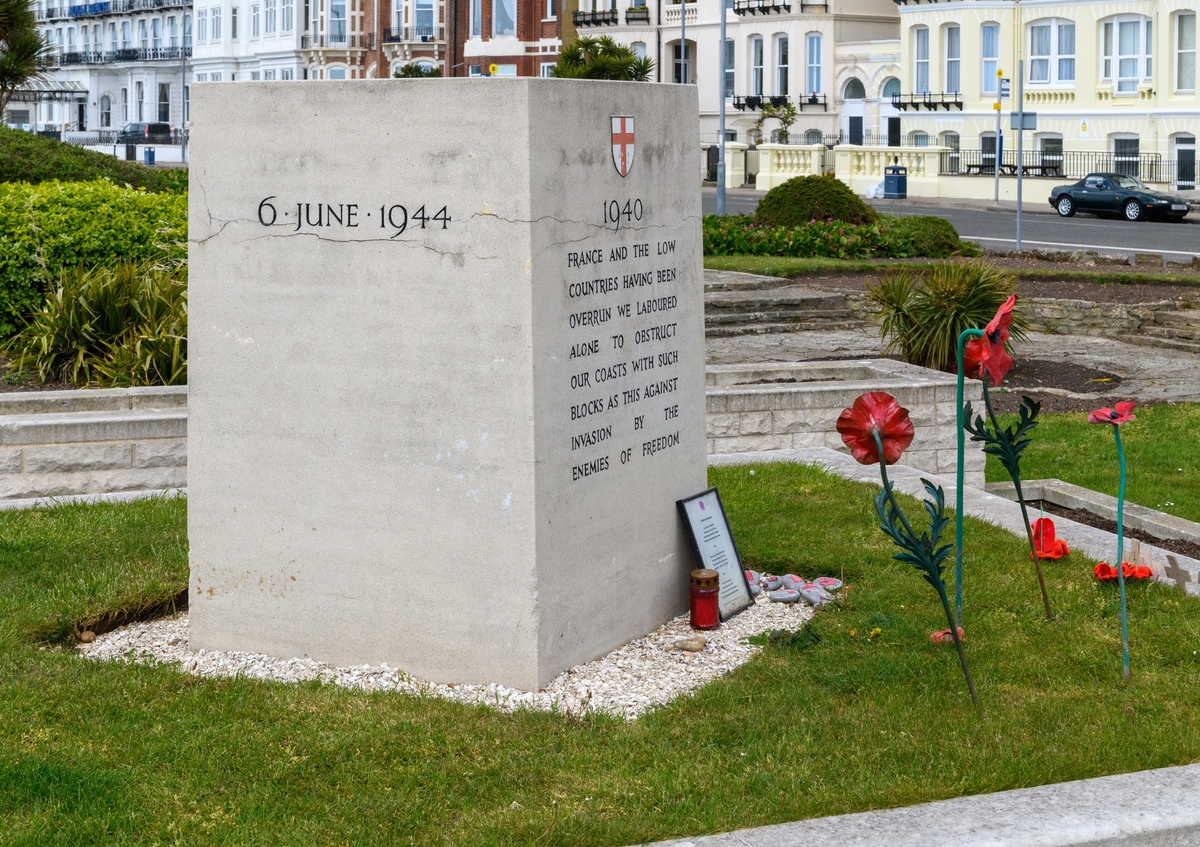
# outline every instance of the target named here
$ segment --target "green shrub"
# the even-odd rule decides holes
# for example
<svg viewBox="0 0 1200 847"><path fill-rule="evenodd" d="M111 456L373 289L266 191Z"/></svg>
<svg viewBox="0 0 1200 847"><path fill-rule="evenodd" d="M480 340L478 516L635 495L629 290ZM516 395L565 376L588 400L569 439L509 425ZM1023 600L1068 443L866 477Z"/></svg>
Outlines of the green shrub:
<svg viewBox="0 0 1200 847"><path fill-rule="evenodd" d="M82 386L186 385L187 325L187 295L186 270L182 265L159 267L135 263L122 263L114 266L75 270L64 275L59 285L47 295L44 306L34 314L25 329L4 347L13 357L8 372L44 381L59 380Z"/></svg>
<svg viewBox="0 0 1200 847"><path fill-rule="evenodd" d="M66 271L123 261L169 262L186 258L187 195L153 193L119 187L107 181L90 182L45 182L37 185L19 184L0 185L0 312L0 338L10 336L24 324L28 314L41 305L46 292Z"/></svg>
<svg viewBox="0 0 1200 847"><path fill-rule="evenodd" d="M883 225L911 240L916 255L932 258L947 258L956 254L975 254L974 246L960 241L958 233L951 223L944 218L933 216L889 216L883 216Z"/></svg>
<svg viewBox="0 0 1200 847"><path fill-rule="evenodd" d="M755 218L758 223L770 226L801 226L813 221L836 221L858 225L876 222L879 215L852 191L845 183L833 176L805 176L794 178L768 191L758 205Z"/></svg>
<svg viewBox="0 0 1200 847"><path fill-rule="evenodd" d="M778 227L762 225L749 216L726 216L706 215L703 223L704 255L749 255L854 259L878 257L906 257L911 255L911 242L876 225L856 225L837 222L813 221L794 227Z"/></svg>
<svg viewBox="0 0 1200 847"><path fill-rule="evenodd" d="M134 162L121 161L109 155L88 150L81 147L0 125L0 182L26 182L34 184L47 181L90 181L107 178L118 184L160 192L179 193L188 190L188 174L186 169L153 169Z"/></svg>
<svg viewBox="0 0 1200 847"><path fill-rule="evenodd" d="M951 372L957 371L957 338L967 328L983 328L1015 288L1016 276L977 261L970 263L940 263L929 269L908 268L884 276L878 284L867 288L868 298L877 311L887 352L899 352L905 362ZM1023 338L1027 323L1018 306L1014 313L1012 332L1013 338Z"/></svg>

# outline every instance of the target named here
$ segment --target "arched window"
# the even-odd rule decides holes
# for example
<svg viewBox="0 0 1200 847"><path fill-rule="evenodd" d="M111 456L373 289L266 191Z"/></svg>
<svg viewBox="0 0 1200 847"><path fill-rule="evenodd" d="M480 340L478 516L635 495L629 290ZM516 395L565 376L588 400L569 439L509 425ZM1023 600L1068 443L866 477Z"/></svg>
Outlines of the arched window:
<svg viewBox="0 0 1200 847"><path fill-rule="evenodd" d="M929 146L929 135L923 131L914 131L910 137L910 142L913 146L920 147L924 147Z"/></svg>
<svg viewBox="0 0 1200 847"><path fill-rule="evenodd" d="M843 91L843 100L860 100L865 98L866 94L864 85L858 78L852 78L846 82Z"/></svg>
<svg viewBox="0 0 1200 847"><path fill-rule="evenodd" d="M329 80L343 80L347 79L347 68L343 67L331 67L326 70L326 74L325 78Z"/></svg>
<svg viewBox="0 0 1200 847"><path fill-rule="evenodd" d="M1053 19L1043 19L1030 24L1028 28L1029 36L1028 40L1030 61L1028 82L1032 84L1072 84L1075 79L1075 25L1072 21Z"/></svg>
<svg viewBox="0 0 1200 847"><path fill-rule="evenodd" d="M810 129L805 134L805 143L809 145L821 144L823 141L823 133L818 129Z"/></svg>
<svg viewBox="0 0 1200 847"><path fill-rule="evenodd" d="M893 77L886 79L881 89L881 95L884 100L890 101L894 95L899 95L901 92L901 84L898 78Z"/></svg>
<svg viewBox="0 0 1200 847"><path fill-rule="evenodd" d="M111 98L107 95L100 97L100 127L107 128L111 127Z"/></svg>
<svg viewBox="0 0 1200 847"><path fill-rule="evenodd" d="M1102 80L1115 82L1117 93L1135 93L1139 82L1152 76L1152 20L1138 15L1124 15L1107 20L1102 23L1101 41L1102 45Z"/></svg>

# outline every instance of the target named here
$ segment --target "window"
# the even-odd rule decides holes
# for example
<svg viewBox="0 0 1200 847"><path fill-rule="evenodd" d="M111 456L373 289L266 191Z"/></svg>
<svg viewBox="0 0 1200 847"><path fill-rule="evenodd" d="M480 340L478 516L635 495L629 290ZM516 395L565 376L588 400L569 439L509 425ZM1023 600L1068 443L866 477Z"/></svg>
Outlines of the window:
<svg viewBox="0 0 1200 847"><path fill-rule="evenodd" d="M145 120L144 99L144 83L138 80L135 84L136 114L136 120L141 121Z"/></svg>
<svg viewBox="0 0 1200 847"><path fill-rule="evenodd" d="M901 82L896 78L893 77L886 80L883 85L881 91L881 95L884 100L890 102L893 96L898 96L901 92Z"/></svg>
<svg viewBox="0 0 1200 847"><path fill-rule="evenodd" d="M685 83L690 81L690 52L685 45L684 49L681 52L680 45L677 43L673 45L674 59L674 83Z"/></svg>
<svg viewBox="0 0 1200 847"><path fill-rule="evenodd" d="M556 18L557 12L556 0L545 0L545 19L552 20ZM548 74L542 72L542 76L547 76ZM542 67L544 68L544 63Z"/></svg>
<svg viewBox="0 0 1200 847"><path fill-rule="evenodd" d="M211 73L209 79L213 82L220 82L222 79L222 73Z"/></svg>
<svg viewBox="0 0 1200 847"><path fill-rule="evenodd" d="M948 173L959 173L961 169L961 155L960 150L961 140L958 133L948 131L941 134L940 140L943 147L947 148Z"/></svg>
<svg viewBox="0 0 1200 847"><path fill-rule="evenodd" d="M1117 173L1137 177L1139 173L1139 138L1135 136L1114 136L1113 141L1113 170Z"/></svg>
<svg viewBox="0 0 1200 847"><path fill-rule="evenodd" d="M157 119L161 122L170 122L170 84L161 82L158 86L158 104Z"/></svg>
<svg viewBox="0 0 1200 847"><path fill-rule="evenodd" d="M1055 167L1061 171L1063 163L1063 137L1058 134L1044 134L1037 139L1040 160L1038 164L1044 167Z"/></svg>
<svg viewBox="0 0 1200 847"><path fill-rule="evenodd" d="M998 89L999 52L1000 28L999 24L990 23L982 25L981 36L982 76L982 91L985 93L996 94Z"/></svg>
<svg viewBox="0 0 1200 847"><path fill-rule="evenodd" d="M1181 91L1191 91L1195 89L1196 67L1196 13L1180 13L1176 19L1176 70L1175 89Z"/></svg>
<svg viewBox="0 0 1200 847"><path fill-rule="evenodd" d="M207 82L207 73L196 73L195 76L195 82Z"/></svg>
<svg viewBox="0 0 1200 847"><path fill-rule="evenodd" d="M68 52L75 52L75 27L69 27L67 31L68 45ZM144 19L141 23L142 31L144 37L145 29L145 23ZM145 40L143 36L143 41Z"/></svg>
<svg viewBox="0 0 1200 847"><path fill-rule="evenodd" d="M429 38L433 36L433 27L434 19L433 0L415 0L415 35L418 37Z"/></svg>
<svg viewBox="0 0 1200 847"><path fill-rule="evenodd" d="M1152 75L1152 25L1149 19L1138 16L1125 16L1103 22L1102 28L1102 78L1107 81L1115 81L1117 93L1135 93L1140 81Z"/></svg>
<svg viewBox="0 0 1200 847"><path fill-rule="evenodd" d="M258 81L262 78L260 72L256 71L251 71L251 81Z"/></svg>
<svg viewBox="0 0 1200 847"><path fill-rule="evenodd" d="M928 28L918 27L913 30L913 48L915 77L914 82L914 92L919 93L926 93L930 91L929 84L929 57Z"/></svg>
<svg viewBox="0 0 1200 847"><path fill-rule="evenodd" d="M961 89L961 76L960 72L961 52L961 30L959 26L948 26L945 30L945 90L950 93L959 93Z"/></svg>
<svg viewBox="0 0 1200 847"><path fill-rule="evenodd" d="M167 20L167 26L169 42L169 48L174 49L179 46L178 39L178 29L177 18L174 16L169 16Z"/></svg>
<svg viewBox="0 0 1200 847"><path fill-rule="evenodd" d="M807 48L806 91L809 95L822 93L821 69L822 37L819 33L810 33L806 38Z"/></svg>
<svg viewBox="0 0 1200 847"><path fill-rule="evenodd" d="M925 147L929 146L929 135L923 131L917 131L911 134L910 139L913 146L920 147Z"/></svg>
<svg viewBox="0 0 1200 847"><path fill-rule="evenodd" d="M258 4L252 4L250 8L250 34L251 38L258 38L260 34L260 8Z"/></svg>
<svg viewBox="0 0 1200 847"><path fill-rule="evenodd" d="M210 21L210 30L212 40L218 41L222 38L221 23L221 10L219 7L211 8Z"/></svg>
<svg viewBox="0 0 1200 847"><path fill-rule="evenodd" d="M866 97L865 87L859 79L852 78L847 81L843 91L843 100L862 100Z"/></svg>
<svg viewBox="0 0 1200 847"><path fill-rule="evenodd" d="M332 44L345 44L347 40L347 11L346 0L331 0L329 7L328 33ZM265 32L269 34L275 31L274 10L274 0L265 0L264 8L265 18Z"/></svg>
<svg viewBox="0 0 1200 847"><path fill-rule="evenodd" d="M276 70L269 70L263 71L262 76L263 81L274 81L276 78Z"/></svg>
<svg viewBox="0 0 1200 847"><path fill-rule="evenodd" d="M294 77L294 73L292 69L283 69L280 71L279 78L282 80L292 80Z"/></svg>
<svg viewBox="0 0 1200 847"><path fill-rule="evenodd" d="M493 34L497 36L515 36L516 0L493 0Z"/></svg>
<svg viewBox="0 0 1200 847"><path fill-rule="evenodd" d="M100 127L107 128L111 127L111 98L107 95L103 95L100 100Z"/></svg>
<svg viewBox="0 0 1200 847"><path fill-rule="evenodd" d="M482 31L482 0L470 0L470 33L471 37L481 37Z"/></svg>
<svg viewBox="0 0 1200 847"><path fill-rule="evenodd" d="M343 80L347 79L347 69L343 67L333 67L326 70L326 78L330 80Z"/></svg>
<svg viewBox="0 0 1200 847"><path fill-rule="evenodd" d="M149 42L147 22L144 18L138 21L139 41L139 45L142 50L147 50L149 47ZM72 41L73 43L73 30L71 30Z"/></svg>
<svg viewBox="0 0 1200 847"><path fill-rule="evenodd" d="M762 96L763 92L763 39L759 37L751 38L750 47L750 89L749 94Z"/></svg>
<svg viewBox="0 0 1200 847"><path fill-rule="evenodd" d="M724 94L725 99L734 97L735 91L735 42L731 39L725 41L725 52L724 61L725 65Z"/></svg>
<svg viewBox="0 0 1200 847"><path fill-rule="evenodd" d="M992 130L981 134L980 139L980 159L983 173L995 174L995 170L997 154L997 135Z"/></svg>
<svg viewBox="0 0 1200 847"><path fill-rule="evenodd" d="M1075 25L1070 22L1053 20L1040 22L1030 26L1030 63L1029 82L1035 84L1046 84L1073 83L1075 76Z"/></svg>
<svg viewBox="0 0 1200 847"><path fill-rule="evenodd" d="M804 137L806 145L814 145L823 143L823 137L822 132L818 129L811 129L806 132Z"/></svg>
<svg viewBox="0 0 1200 847"><path fill-rule="evenodd" d="M110 50L114 50L118 49L119 43L117 37L117 33L116 24L110 22L108 26L109 35L108 36L109 46Z"/></svg>
<svg viewBox="0 0 1200 847"><path fill-rule="evenodd" d="M230 20L230 34L231 40L237 40L238 36L238 7L234 5L231 9Z"/></svg>
<svg viewBox="0 0 1200 847"><path fill-rule="evenodd" d="M131 33L131 21L123 21L121 25L122 29L122 48L127 50L132 48ZM60 48L61 46L61 34L60 36Z"/></svg>
<svg viewBox="0 0 1200 847"><path fill-rule="evenodd" d="M152 38L151 47L155 50L160 50L162 46L162 21L159 17L151 20L151 34Z"/></svg>
<svg viewBox="0 0 1200 847"><path fill-rule="evenodd" d="M196 38L197 42L202 42L207 40L207 14L206 10L198 10L195 12L196 20Z"/></svg>
<svg viewBox="0 0 1200 847"><path fill-rule="evenodd" d="M775 94L784 96L789 93L788 75L789 71L789 40L787 35L778 35L775 40L776 44L775 53L776 57Z"/></svg>
<svg viewBox="0 0 1200 847"><path fill-rule="evenodd" d="M546 78L552 77L552 73L555 63L551 62L542 62L539 66L539 76Z"/></svg>
<svg viewBox="0 0 1200 847"><path fill-rule="evenodd" d="M121 117L122 123L128 122L129 118L129 109L128 88L120 88L121 112Z"/></svg>
<svg viewBox="0 0 1200 847"><path fill-rule="evenodd" d="M632 51L636 57L645 59L646 55L646 44L643 42L633 42L630 46Z"/></svg>
<svg viewBox="0 0 1200 847"><path fill-rule="evenodd" d="M280 5L280 30L284 32L291 32L294 28L294 0L281 0Z"/></svg>
<svg viewBox="0 0 1200 847"><path fill-rule="evenodd" d="M265 34L272 34L276 32L276 0L265 0L264 5L264 30ZM334 21L333 17L334 11L331 3L330 36L334 36ZM344 16L344 3L342 9Z"/></svg>
<svg viewBox="0 0 1200 847"><path fill-rule="evenodd" d="M185 14L183 21L183 47L188 48L192 46L192 28L191 17Z"/></svg>

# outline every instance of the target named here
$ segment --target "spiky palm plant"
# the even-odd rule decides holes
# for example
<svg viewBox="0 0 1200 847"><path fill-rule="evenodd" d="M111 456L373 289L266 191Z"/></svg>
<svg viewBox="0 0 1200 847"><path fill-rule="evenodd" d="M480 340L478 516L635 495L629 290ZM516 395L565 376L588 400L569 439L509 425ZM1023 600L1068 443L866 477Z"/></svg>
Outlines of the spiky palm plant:
<svg viewBox="0 0 1200 847"><path fill-rule="evenodd" d="M43 41L37 28L31 4L26 0L0 0L0 115L4 112L17 89L41 75L41 69L50 49Z"/></svg>
<svg viewBox="0 0 1200 847"><path fill-rule="evenodd" d="M597 38L591 37L581 38L561 50L559 60L552 70L552 76L559 78L592 79L627 81L648 81L655 65L651 59L637 56L630 48L618 44L607 36Z"/></svg>

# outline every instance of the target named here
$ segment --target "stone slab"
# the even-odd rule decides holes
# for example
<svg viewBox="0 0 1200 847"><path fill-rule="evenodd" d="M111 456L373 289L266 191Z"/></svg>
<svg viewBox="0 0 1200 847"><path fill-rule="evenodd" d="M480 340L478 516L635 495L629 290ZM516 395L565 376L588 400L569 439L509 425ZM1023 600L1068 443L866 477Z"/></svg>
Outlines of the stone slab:
<svg viewBox="0 0 1200 847"><path fill-rule="evenodd" d="M706 488L700 211L692 154L679 140L698 133L695 88L656 84L496 78L436 81L362 80L293 87L267 83L196 87L190 177L189 499L192 646L311 656L339 665L388 662L425 679L541 688L561 671L643 634L685 608L691 557L673 501ZM632 116L637 143L627 178L614 165L611 116ZM447 604L448 587L466 599Z"/></svg>
<svg viewBox="0 0 1200 847"><path fill-rule="evenodd" d="M901 808L835 816L743 830L717 835L658 842L659 847L1028 847L1192 847L1200 843L1200 765L1188 765L958 798Z"/></svg>
<svg viewBox="0 0 1200 847"><path fill-rule="evenodd" d="M40 497L0 499L0 511L8 511L38 508L51 508L57 505L72 503L129 502L142 499L158 498L171 498L186 495L186 487L167 489L141 489L129 491L111 492L55 497Z"/></svg>
<svg viewBox="0 0 1200 847"><path fill-rule="evenodd" d="M112 389L88 389L53 391L34 391L12 392L0 394L0 415L40 415L56 413L111 411L134 409L161 409L187 407L187 386L156 386Z"/></svg>

